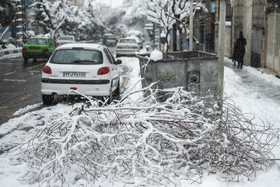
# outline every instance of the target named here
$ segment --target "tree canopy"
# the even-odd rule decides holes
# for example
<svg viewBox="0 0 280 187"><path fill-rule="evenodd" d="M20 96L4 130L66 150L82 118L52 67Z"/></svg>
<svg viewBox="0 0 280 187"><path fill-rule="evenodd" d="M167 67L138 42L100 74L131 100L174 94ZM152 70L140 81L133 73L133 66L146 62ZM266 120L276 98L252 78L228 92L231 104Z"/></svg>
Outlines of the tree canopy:
<svg viewBox="0 0 280 187"><path fill-rule="evenodd" d="M1 0L0 3L0 26L3 25L1 26L6 26L10 25L10 24L14 18L15 16L15 0Z"/></svg>

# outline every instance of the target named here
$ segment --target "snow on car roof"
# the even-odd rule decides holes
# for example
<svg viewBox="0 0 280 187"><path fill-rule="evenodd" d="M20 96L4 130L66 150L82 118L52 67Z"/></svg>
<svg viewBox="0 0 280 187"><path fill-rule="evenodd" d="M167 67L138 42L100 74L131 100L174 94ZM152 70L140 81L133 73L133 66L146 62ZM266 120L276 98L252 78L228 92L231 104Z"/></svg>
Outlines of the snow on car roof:
<svg viewBox="0 0 280 187"><path fill-rule="evenodd" d="M135 35L142 34L140 35L144 34L140 31L136 30L131 30L126 33L129 35Z"/></svg>
<svg viewBox="0 0 280 187"><path fill-rule="evenodd" d="M59 49L63 49L76 48L92 49L101 49L105 46L99 45L101 44L87 43L67 43L69 44L64 44L58 47Z"/></svg>

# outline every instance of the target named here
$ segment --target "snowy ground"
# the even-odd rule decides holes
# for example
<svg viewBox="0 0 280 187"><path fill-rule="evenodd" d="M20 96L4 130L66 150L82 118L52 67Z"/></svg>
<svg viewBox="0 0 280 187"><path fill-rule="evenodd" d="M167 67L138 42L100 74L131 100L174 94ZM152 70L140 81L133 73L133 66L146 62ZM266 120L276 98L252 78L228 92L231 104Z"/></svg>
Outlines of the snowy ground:
<svg viewBox="0 0 280 187"><path fill-rule="evenodd" d="M231 98L240 109L250 117L255 116L255 121L260 123L261 119L266 119L273 123L280 129L280 96L279 94L280 80L273 76L265 74L251 67L245 67L241 70L232 67L230 60L226 59L225 66L225 96ZM38 104L26 107L16 112L17 117L0 126L0 152L4 151L0 156L0 186L11 187L19 187L30 186L22 182L21 178L24 174L26 166L13 159L13 156L16 152L13 147L31 138L36 133L36 127L41 126L56 118L66 116L72 110L72 106L63 103L50 107L45 107L40 110L34 111L29 111L43 104L38 102ZM211 186L220 187L237 187L241 186L248 187L264 187L279 186L280 182L280 169L275 167L265 172L259 172L255 181L239 183L224 183L219 181L215 175L209 176L203 176L203 184L194 184L190 186L207 187ZM123 86L122 91L126 92L132 90L140 89L140 84L134 86L140 79L139 63L137 58L123 58L124 74L122 77ZM274 149L277 158L280 158L280 148L279 146ZM107 186L105 181L99 186ZM133 96L137 98L138 94ZM38 186L37 183L32 186Z"/></svg>

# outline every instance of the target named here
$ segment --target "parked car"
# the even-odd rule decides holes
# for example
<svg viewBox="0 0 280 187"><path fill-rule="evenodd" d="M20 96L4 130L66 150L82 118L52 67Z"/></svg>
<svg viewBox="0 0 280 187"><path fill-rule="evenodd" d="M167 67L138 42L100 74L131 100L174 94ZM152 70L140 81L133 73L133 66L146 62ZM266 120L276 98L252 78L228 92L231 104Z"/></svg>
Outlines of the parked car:
<svg viewBox="0 0 280 187"><path fill-rule="evenodd" d="M57 46L68 43L72 43L75 42L75 37L73 36L62 36L58 38L56 42Z"/></svg>
<svg viewBox="0 0 280 187"><path fill-rule="evenodd" d="M43 58L48 59L51 55L55 49L55 44L53 40L47 37L41 37L37 36L39 37L33 37L29 38L25 44L23 46L22 50L22 54L25 63L27 62L29 58L33 58L35 60L38 58Z"/></svg>
<svg viewBox="0 0 280 187"><path fill-rule="evenodd" d="M41 83L42 100L45 105L52 105L56 95L61 96L67 96L71 90L75 90L85 95L106 98L110 104L114 96L119 96L120 82L120 74L118 65L122 63L121 60L116 60L106 46L97 44L81 43L75 43L71 44L66 44L61 46L56 49L51 57L46 64L43 69Z"/></svg>
<svg viewBox="0 0 280 187"><path fill-rule="evenodd" d="M139 46L135 38L132 38L128 37L126 38L121 38L117 44L116 49L116 57L125 56L134 56L136 51L137 53L139 50Z"/></svg>

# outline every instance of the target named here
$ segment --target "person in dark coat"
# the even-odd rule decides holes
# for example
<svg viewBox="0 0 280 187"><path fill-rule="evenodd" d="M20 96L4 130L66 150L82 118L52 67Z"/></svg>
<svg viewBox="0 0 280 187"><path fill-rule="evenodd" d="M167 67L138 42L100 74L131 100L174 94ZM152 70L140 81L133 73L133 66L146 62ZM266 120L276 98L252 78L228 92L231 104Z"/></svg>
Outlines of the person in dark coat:
<svg viewBox="0 0 280 187"><path fill-rule="evenodd" d="M247 43L245 38L244 37L242 32L241 31L239 37L236 41L235 47L234 51L235 49L234 56L236 57L234 57L238 63L238 67L236 67L242 69L244 61L245 50L245 46Z"/></svg>

